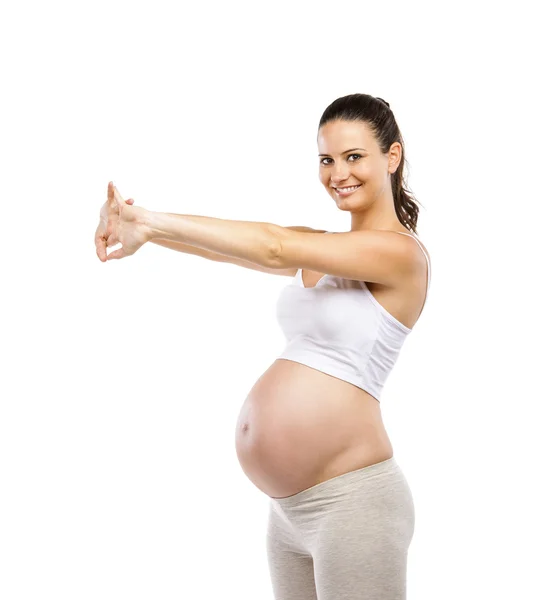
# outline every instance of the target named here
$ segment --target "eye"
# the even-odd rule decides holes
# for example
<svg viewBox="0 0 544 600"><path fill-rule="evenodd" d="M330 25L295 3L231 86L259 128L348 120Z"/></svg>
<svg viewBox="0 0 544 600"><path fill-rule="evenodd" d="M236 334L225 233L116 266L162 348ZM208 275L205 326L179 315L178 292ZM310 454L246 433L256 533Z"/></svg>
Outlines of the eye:
<svg viewBox="0 0 544 600"><path fill-rule="evenodd" d="M320 163L325 166L327 166L330 164L328 163L324 163L325 160L332 160L327 157L326 157L322 159L321 159ZM348 154L348 159L351 157L356 156L354 157L362 158L362 155L361 155L354 153L349 155ZM356 161L352 161L350 162L354 162Z"/></svg>

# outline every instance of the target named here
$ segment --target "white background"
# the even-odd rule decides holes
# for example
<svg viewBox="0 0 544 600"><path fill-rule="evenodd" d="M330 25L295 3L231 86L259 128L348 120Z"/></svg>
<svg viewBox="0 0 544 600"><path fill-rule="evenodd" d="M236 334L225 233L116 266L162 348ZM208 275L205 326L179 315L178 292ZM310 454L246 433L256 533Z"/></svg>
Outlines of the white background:
<svg viewBox="0 0 544 600"><path fill-rule="evenodd" d="M2 360L0 420L0 597L4 599L273 599L264 546L268 500L244 475L235 455L234 432L239 409L253 383L283 350L284 338L275 319L275 300L288 279L186 255L149 243L131 257L103 264L96 256L93 237L109 179L125 197L150 210L348 231L350 215L339 211L318 180L317 124L323 111L337 97L362 91L388 100L405 138L408 184L421 204L418 232L434 260L430 298L385 388L381 404L385 425L414 495L417 526L408 557L408 600L542 599L542 436L542 219L543 97L540 92L542 39L535 3L287 2L128 3L110 2L3 3L0 13L1 86Z"/></svg>

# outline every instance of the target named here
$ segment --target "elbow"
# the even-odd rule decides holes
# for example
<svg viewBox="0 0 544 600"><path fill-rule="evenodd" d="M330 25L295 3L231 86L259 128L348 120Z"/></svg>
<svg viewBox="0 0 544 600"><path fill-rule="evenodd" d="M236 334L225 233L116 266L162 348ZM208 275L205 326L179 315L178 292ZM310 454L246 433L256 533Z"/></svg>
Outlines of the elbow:
<svg viewBox="0 0 544 600"><path fill-rule="evenodd" d="M273 268L282 268L281 258L282 254L281 249L281 236L278 230L283 228L278 227L277 225L267 224L269 233L268 254L268 263L266 266Z"/></svg>

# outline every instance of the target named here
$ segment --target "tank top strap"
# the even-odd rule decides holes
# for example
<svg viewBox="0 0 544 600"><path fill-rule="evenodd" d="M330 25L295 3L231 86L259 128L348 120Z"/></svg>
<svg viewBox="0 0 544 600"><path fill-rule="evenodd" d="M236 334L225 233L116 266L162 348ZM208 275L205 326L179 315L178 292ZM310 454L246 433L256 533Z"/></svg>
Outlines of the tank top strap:
<svg viewBox="0 0 544 600"><path fill-rule="evenodd" d="M429 259L427 254L417 236L403 232L394 232L400 234L409 236L416 240L422 251L426 259L428 268L427 286L426 295L424 302L424 306L425 305L427 298L429 290L431 279L431 267Z"/></svg>

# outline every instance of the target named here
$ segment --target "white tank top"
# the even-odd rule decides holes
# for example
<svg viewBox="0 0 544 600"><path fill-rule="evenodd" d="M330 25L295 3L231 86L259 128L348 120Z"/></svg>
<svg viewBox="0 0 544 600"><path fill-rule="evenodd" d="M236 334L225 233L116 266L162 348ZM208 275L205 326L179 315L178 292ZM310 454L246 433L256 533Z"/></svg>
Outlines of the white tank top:
<svg viewBox="0 0 544 600"><path fill-rule="evenodd" d="M301 268L292 280L280 293L276 305L276 317L288 343L278 358L298 362L348 382L366 391L379 401L384 384L394 366L405 339L412 330L400 322L381 306L371 293L364 281L346 279L326 274L312 287L304 287ZM424 305L427 299L431 280L430 263L426 253L415 235L397 232L414 238L424 252L428 267L427 288Z"/></svg>

